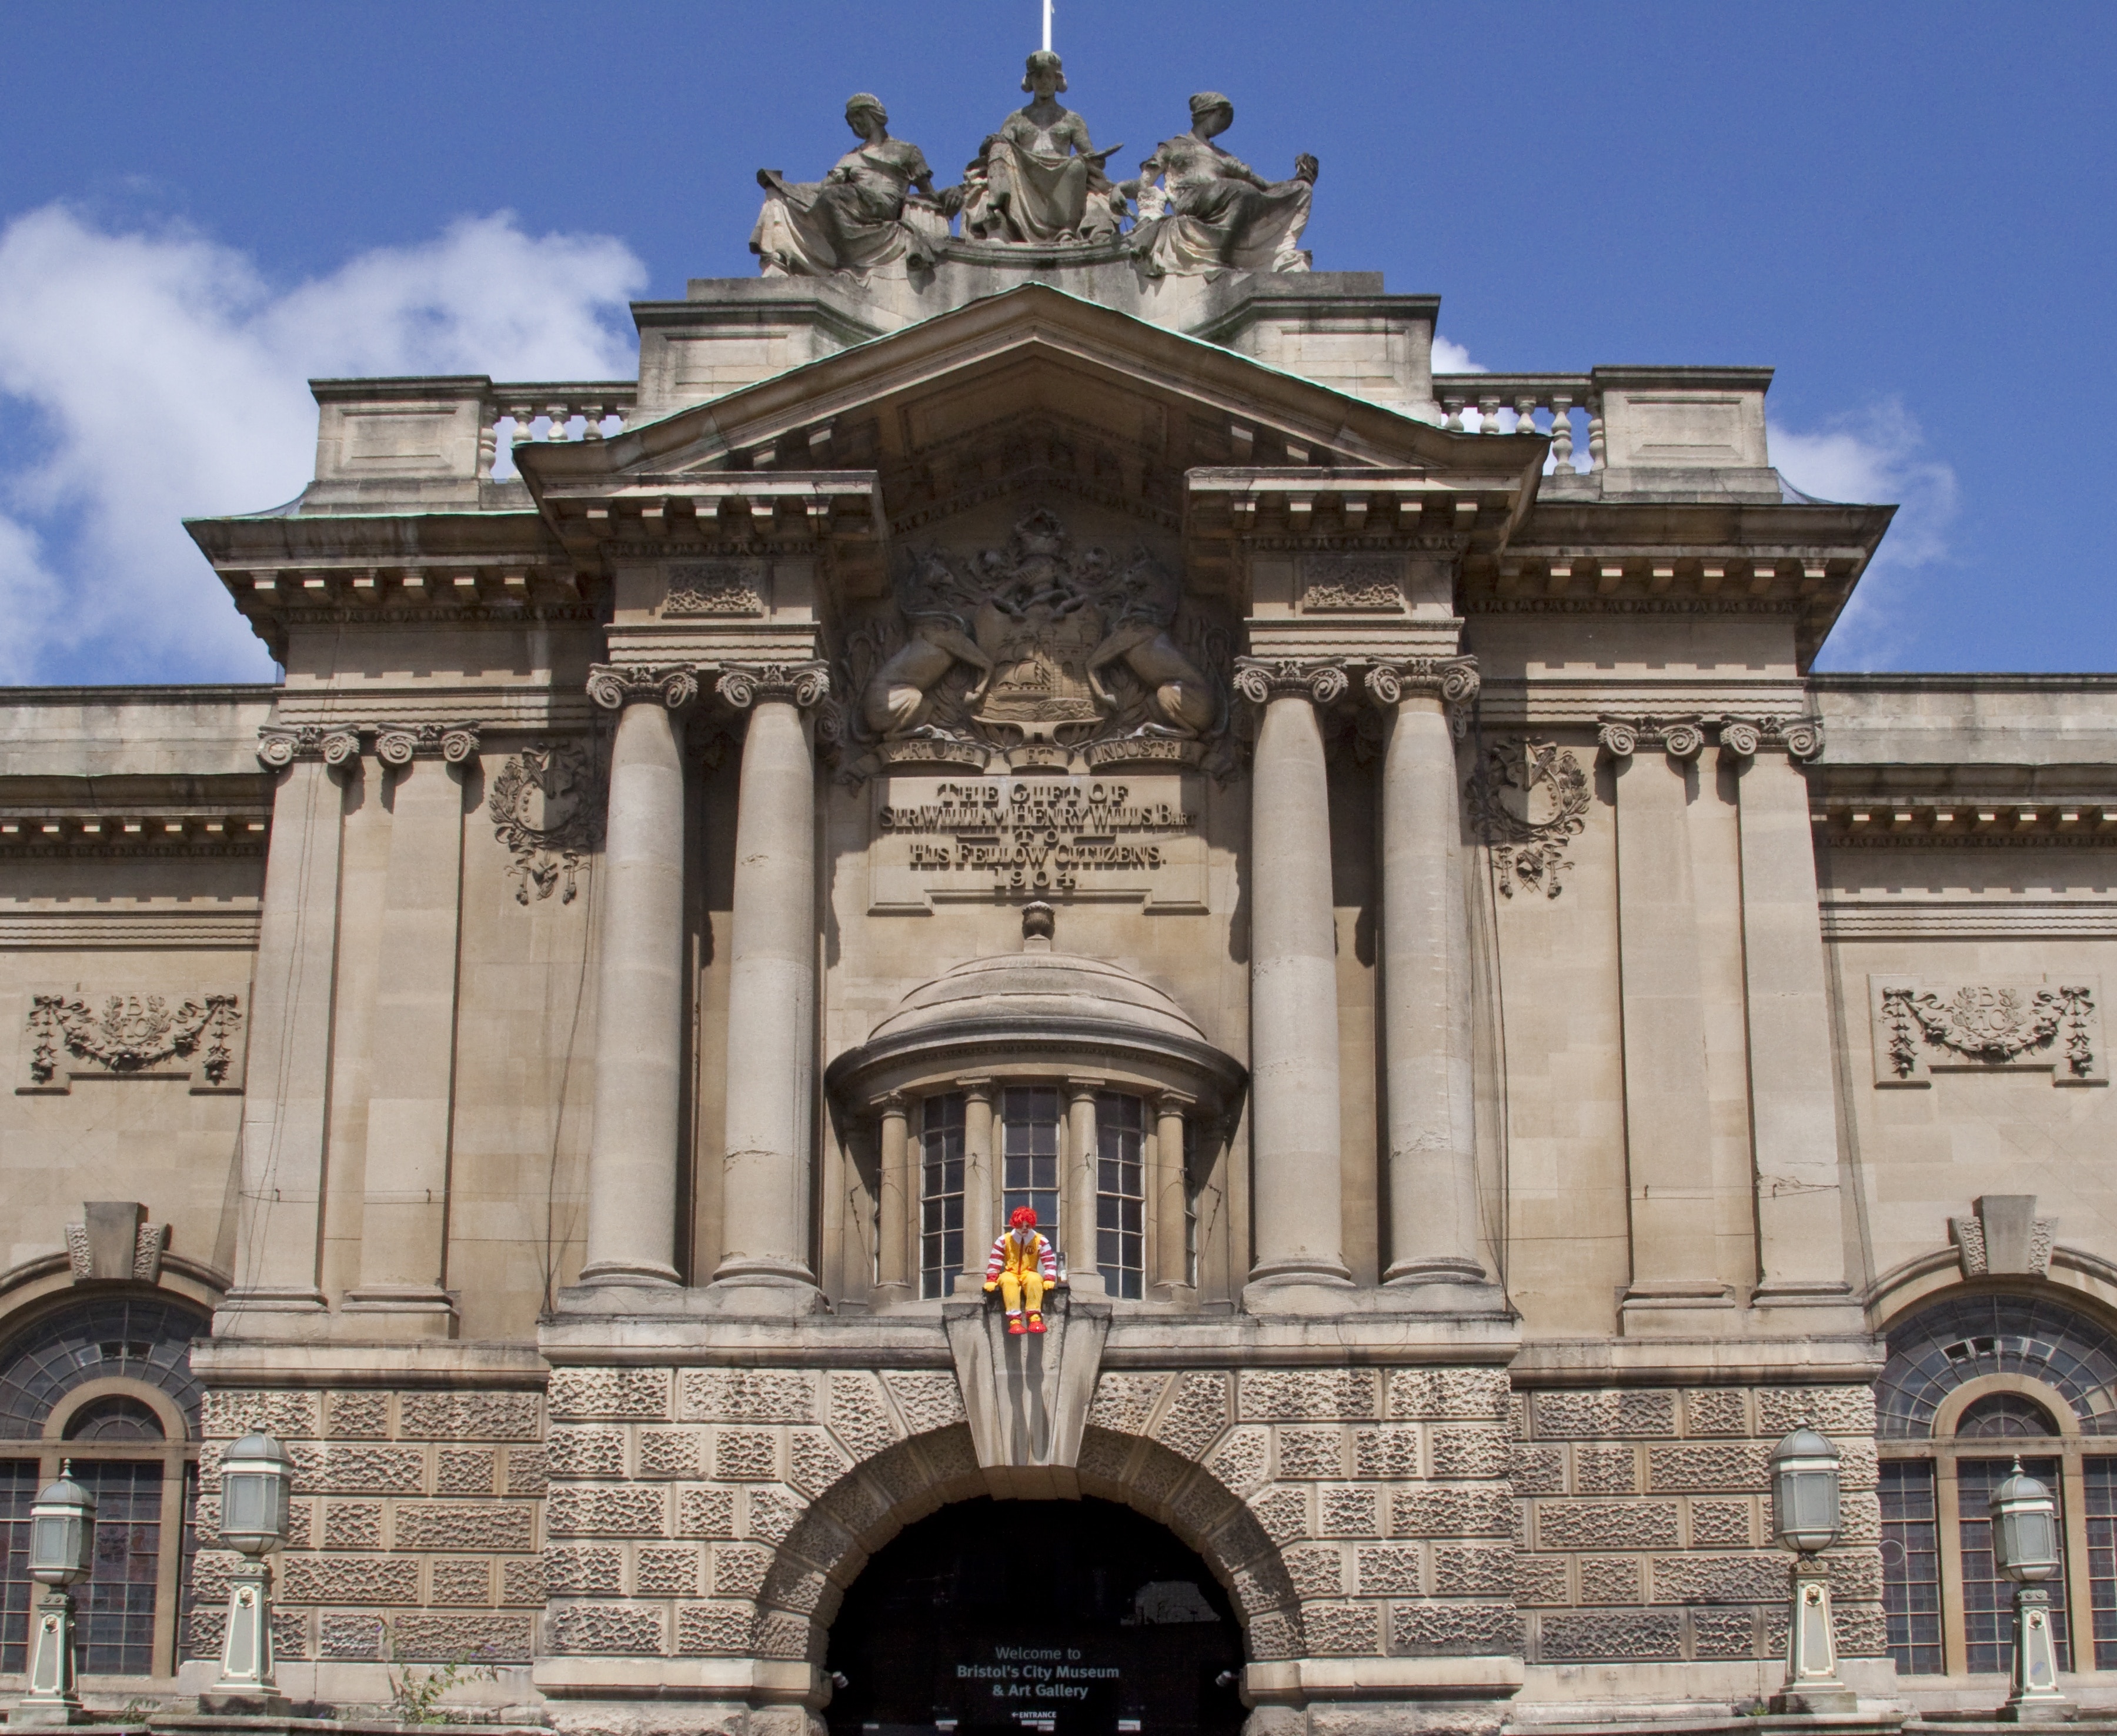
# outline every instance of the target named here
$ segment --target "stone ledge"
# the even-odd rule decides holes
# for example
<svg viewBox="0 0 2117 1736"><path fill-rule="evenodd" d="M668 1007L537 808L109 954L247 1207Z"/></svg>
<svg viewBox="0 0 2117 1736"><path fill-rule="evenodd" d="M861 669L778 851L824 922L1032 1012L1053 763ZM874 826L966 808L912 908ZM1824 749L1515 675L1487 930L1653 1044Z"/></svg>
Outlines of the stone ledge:
<svg viewBox="0 0 2117 1736"><path fill-rule="evenodd" d="M468 1381L489 1386L542 1387L549 1370L535 1346L518 1343L440 1341L367 1344L325 1341L297 1343L201 1339L191 1346L191 1369L204 1383L214 1387L251 1384L422 1386L458 1387Z"/></svg>
<svg viewBox="0 0 2117 1736"><path fill-rule="evenodd" d="M1300 1659L1248 1664L1243 1681L1248 1692L1261 1701L1296 1702L1309 1699L1381 1698L1497 1698L1512 1696L1524 1681L1524 1664L1518 1655L1492 1655L1455 1657L1364 1659Z"/></svg>

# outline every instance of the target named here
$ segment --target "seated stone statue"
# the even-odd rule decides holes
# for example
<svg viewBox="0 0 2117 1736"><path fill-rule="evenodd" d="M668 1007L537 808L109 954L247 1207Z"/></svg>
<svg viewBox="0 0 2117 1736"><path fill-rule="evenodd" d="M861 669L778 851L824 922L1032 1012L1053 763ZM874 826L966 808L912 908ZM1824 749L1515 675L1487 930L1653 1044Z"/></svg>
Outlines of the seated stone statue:
<svg viewBox="0 0 2117 1736"><path fill-rule="evenodd" d="M937 242L947 239L955 192L935 193L929 166L917 145L888 136L887 111L874 96L861 92L847 99L845 120L863 142L839 159L821 183L789 183L777 170L759 169L757 178L768 193L749 241L764 275L860 274L900 261L930 265Z"/></svg>
<svg viewBox="0 0 2117 1736"><path fill-rule="evenodd" d="M1044 49L1029 56L1022 89L1035 96L984 141L978 159L966 170L963 229L969 238L1021 243L1095 242L1115 236L1124 210L1105 172L1105 160L1122 145L1095 150L1084 118L1058 103L1056 95L1068 89L1059 56Z"/></svg>
<svg viewBox="0 0 2117 1736"><path fill-rule="evenodd" d="M1139 179L1122 184L1119 195L1137 198L1141 221L1133 232L1134 252L1149 276L1195 275L1227 267L1257 270L1307 271L1311 261L1298 245L1308 219L1317 159L1304 153L1297 158L1294 178L1270 182L1212 141L1232 124L1234 111L1229 99L1216 92L1202 92L1191 97L1192 131L1165 141L1142 165Z"/></svg>

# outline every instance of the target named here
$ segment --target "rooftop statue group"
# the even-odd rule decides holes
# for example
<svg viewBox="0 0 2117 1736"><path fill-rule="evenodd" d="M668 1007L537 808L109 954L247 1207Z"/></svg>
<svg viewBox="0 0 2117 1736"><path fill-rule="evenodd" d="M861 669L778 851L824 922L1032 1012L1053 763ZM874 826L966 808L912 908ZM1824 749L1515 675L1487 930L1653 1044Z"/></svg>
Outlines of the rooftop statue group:
<svg viewBox="0 0 2117 1736"><path fill-rule="evenodd" d="M1094 246L1119 243L1149 276L1195 275L1223 268L1298 272L1309 268L1298 243L1308 219L1317 159L1299 155L1292 179L1270 182L1213 141L1233 123L1233 104L1217 92L1191 97L1192 128L1157 146L1133 179L1113 183L1105 164L1123 145L1094 148L1085 119L1057 100L1067 86L1059 56L1046 49L1029 56L1022 88L1033 97L984 141L958 185L939 189L918 146L889 136L886 109L873 95L850 98L845 119L860 141L819 183L791 183L776 169L758 172L768 195L750 242L765 275L862 274L892 264L931 267L959 215L964 238L1009 246Z"/></svg>

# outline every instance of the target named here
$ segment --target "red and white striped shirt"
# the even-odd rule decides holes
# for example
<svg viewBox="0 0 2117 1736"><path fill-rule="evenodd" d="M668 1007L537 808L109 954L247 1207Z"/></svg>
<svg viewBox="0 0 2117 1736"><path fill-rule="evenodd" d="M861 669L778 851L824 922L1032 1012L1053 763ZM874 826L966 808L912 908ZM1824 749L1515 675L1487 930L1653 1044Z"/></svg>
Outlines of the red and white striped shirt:
<svg viewBox="0 0 2117 1736"><path fill-rule="evenodd" d="M1047 1286L1056 1283L1056 1255L1049 1241L1036 1230L1027 1231L1026 1240L1018 1240L1014 1230L1003 1231L993 1244L985 1277L988 1284L997 1283L1004 1271L1021 1274L1033 1263Z"/></svg>

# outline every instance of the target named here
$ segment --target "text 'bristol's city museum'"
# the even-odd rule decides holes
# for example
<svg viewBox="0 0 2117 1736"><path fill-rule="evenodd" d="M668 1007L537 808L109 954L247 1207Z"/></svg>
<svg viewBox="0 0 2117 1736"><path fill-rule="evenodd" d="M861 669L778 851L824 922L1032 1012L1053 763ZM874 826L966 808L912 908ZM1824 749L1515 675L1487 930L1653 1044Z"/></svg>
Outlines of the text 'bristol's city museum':
<svg viewBox="0 0 2117 1736"><path fill-rule="evenodd" d="M1791 1610L1822 1610L1820 1707L1870 1729L2008 1699L2017 1591L1988 1503L2018 1461L2055 1503L2059 1560L2035 1618L2073 1707L2117 1706L2117 1241L2101 969L2117 939L2117 686L2105 678L1810 675L1892 510L1806 498L1770 466L1763 367L1631 366L1542 375L1433 373L1436 298L1308 266L1313 159L1275 180L1224 148L1233 104L1203 92L1130 179L1068 107L1056 58L1034 57L1023 99L952 185L857 95L846 154L817 182L763 172L758 275L637 305L638 381L320 380L316 479L289 506L189 528L285 675L281 686L16 690L0 705L0 1013L15 1031L0 1249L0 1692L27 1694L39 1621L29 1512L62 1464L98 1505L76 1649L90 1705L212 1711L257 1569L224 1544L224 1450L261 1430L293 1461L284 1544L266 1552L276 1710L381 1716L399 1683L461 1664L448 1705L588 1732L1368 1734L1726 1720L1785 1687ZM1773 1452L1806 1423L1839 1495L1801 1574L1774 1521ZM1027 1207L1055 1282L1008 1264L994 1240Z"/></svg>

